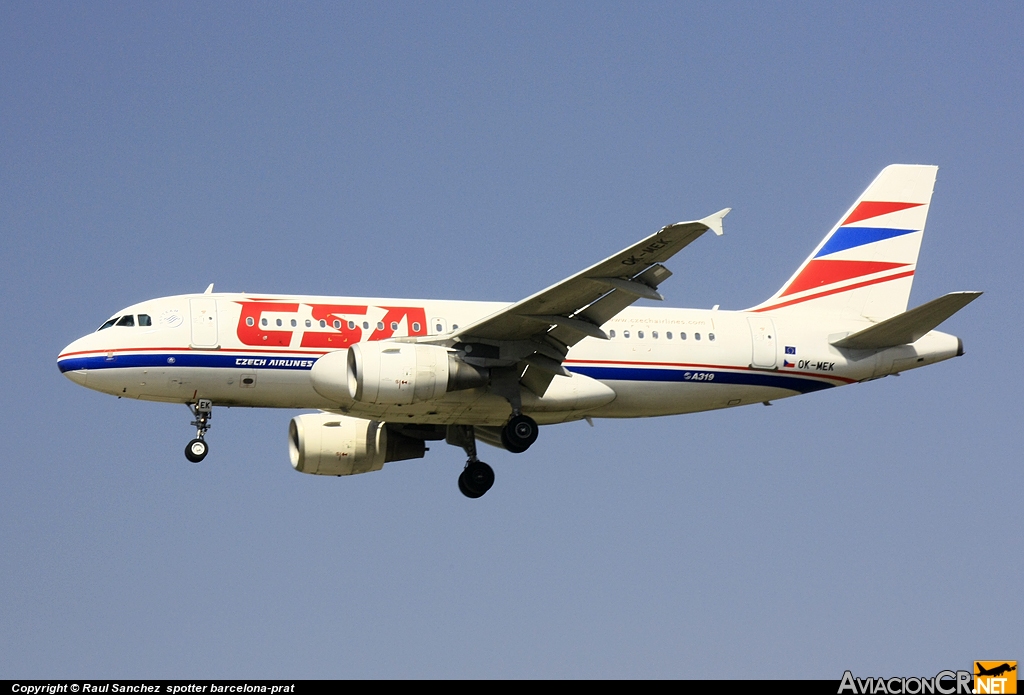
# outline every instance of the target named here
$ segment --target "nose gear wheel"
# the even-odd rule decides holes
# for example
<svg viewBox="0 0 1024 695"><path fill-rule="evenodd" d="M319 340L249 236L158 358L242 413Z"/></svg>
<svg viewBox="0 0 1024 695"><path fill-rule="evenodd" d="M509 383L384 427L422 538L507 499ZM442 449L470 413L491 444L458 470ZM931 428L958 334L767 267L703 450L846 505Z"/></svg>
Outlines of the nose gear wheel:
<svg viewBox="0 0 1024 695"><path fill-rule="evenodd" d="M209 449L205 441L201 439L192 439L185 448L185 455L188 460L193 463L200 463L206 456Z"/></svg>
<svg viewBox="0 0 1024 695"><path fill-rule="evenodd" d="M190 424L197 428L196 437L189 442L185 449L185 456L191 463L199 463L208 455L209 448L205 440L205 436L211 426L209 421L212 417L212 402L208 399L199 399L195 405L188 404L195 419Z"/></svg>

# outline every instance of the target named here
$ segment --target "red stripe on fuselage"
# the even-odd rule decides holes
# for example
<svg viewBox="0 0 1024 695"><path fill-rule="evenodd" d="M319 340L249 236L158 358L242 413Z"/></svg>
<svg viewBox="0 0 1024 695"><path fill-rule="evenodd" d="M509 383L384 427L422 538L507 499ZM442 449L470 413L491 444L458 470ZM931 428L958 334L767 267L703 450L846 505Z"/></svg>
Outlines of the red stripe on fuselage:
<svg viewBox="0 0 1024 695"><path fill-rule="evenodd" d="M255 349L251 348L206 350L177 347L154 347L150 348L140 347L126 348L98 349L65 353L58 356L58 360L69 357L82 355L133 352L174 352L212 354L216 353L271 354L291 354L307 356L323 356L326 351L312 351L272 349Z"/></svg>

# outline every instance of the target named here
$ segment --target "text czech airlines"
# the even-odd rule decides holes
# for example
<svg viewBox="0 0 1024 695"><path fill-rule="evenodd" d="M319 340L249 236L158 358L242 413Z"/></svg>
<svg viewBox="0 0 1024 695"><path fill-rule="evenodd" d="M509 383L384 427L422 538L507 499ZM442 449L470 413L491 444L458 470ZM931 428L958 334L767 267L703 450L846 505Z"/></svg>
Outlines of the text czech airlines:
<svg viewBox="0 0 1024 695"><path fill-rule="evenodd" d="M268 367L283 367L306 368L311 368L316 360L298 359L270 358L236 358L234 366Z"/></svg>

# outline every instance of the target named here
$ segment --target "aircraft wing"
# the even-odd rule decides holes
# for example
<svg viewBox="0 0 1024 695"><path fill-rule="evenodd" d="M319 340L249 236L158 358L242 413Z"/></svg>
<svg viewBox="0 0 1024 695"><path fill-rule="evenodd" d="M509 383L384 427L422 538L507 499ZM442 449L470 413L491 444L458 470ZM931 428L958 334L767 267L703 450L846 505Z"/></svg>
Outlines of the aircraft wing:
<svg viewBox="0 0 1024 695"><path fill-rule="evenodd" d="M518 348L509 350L509 356L522 354L520 358L535 373L532 378L523 377L524 385L542 394L553 375L566 373L560 364L569 348L586 337L607 338L600 326L640 298L663 299L655 288L672 274L661 264L709 230L722 235L722 219L731 209L726 208L701 220L673 224L594 265L564 280L472 324L460 328L451 338L463 343L483 342L495 345L516 341ZM536 372L543 372L547 377L538 382ZM541 346L532 354L529 343ZM529 341L524 349L522 341Z"/></svg>

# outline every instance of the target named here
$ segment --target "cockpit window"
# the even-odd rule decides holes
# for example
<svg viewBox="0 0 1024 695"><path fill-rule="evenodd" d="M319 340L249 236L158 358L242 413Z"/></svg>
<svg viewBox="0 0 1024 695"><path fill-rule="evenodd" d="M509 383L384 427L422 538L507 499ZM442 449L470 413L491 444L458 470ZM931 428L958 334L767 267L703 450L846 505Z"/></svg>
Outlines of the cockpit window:
<svg viewBox="0 0 1024 695"><path fill-rule="evenodd" d="M134 315L126 315L116 322L115 326L131 327L135 326Z"/></svg>
<svg viewBox="0 0 1024 695"><path fill-rule="evenodd" d="M148 327L152 325L151 318L149 315L143 314L138 314L138 325Z"/></svg>
<svg viewBox="0 0 1024 695"><path fill-rule="evenodd" d="M97 330L103 330L112 326L113 326L119 317L114 317L101 325Z"/></svg>

